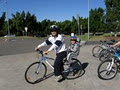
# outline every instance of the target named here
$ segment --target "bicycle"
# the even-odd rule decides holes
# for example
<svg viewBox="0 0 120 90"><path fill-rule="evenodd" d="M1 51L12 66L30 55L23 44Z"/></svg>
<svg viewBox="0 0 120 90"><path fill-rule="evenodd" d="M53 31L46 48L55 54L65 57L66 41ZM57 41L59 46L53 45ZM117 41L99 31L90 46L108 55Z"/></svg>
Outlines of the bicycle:
<svg viewBox="0 0 120 90"><path fill-rule="evenodd" d="M99 60L102 61L104 61L110 59L112 54L114 54L113 51L111 51L110 47L111 49L110 45L108 48L104 49L100 52ZM119 50L120 52L120 47L118 46L117 46L114 48L119 55L120 53Z"/></svg>
<svg viewBox="0 0 120 90"><path fill-rule="evenodd" d="M37 54L42 56L39 57L39 61L37 62L32 63L26 70L25 73L25 79L28 83L33 84L37 83L38 81L42 81L45 77L46 79L47 69L47 65L54 70L54 66L49 63L48 60L54 60L53 58L47 57L43 55L43 51L38 50L37 53ZM66 61L66 57L63 61L63 68L64 68L62 72L61 71L63 78L68 79L74 79L79 77L82 71L82 67L81 63L78 59L72 58L72 62L70 63L68 63L67 59Z"/></svg>
<svg viewBox="0 0 120 90"><path fill-rule="evenodd" d="M99 58L100 61L104 61L109 59L112 53L111 54L111 50L109 50L110 46L108 48L101 50L99 57Z"/></svg>
<svg viewBox="0 0 120 90"><path fill-rule="evenodd" d="M112 54L110 55L114 55L110 57L112 58L109 58L109 59L102 62L100 64L98 67L97 74L98 72L98 76L100 79L107 80L113 79L116 75L119 70L120 72L120 56L116 51L115 49L111 48L110 49Z"/></svg>
<svg viewBox="0 0 120 90"><path fill-rule="evenodd" d="M93 47L92 51L92 55L95 57L99 58L101 54L101 51L104 49L106 49L110 46L108 45L112 45L114 42L115 44L115 40L110 40L111 43L109 43L106 41L104 41L100 40L100 45L98 45L94 47Z"/></svg>

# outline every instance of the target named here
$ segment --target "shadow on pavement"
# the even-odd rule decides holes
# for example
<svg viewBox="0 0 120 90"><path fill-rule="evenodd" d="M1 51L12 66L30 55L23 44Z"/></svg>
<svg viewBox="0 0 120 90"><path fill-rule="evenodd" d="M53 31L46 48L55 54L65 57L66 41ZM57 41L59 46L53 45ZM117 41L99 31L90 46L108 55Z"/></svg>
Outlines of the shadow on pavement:
<svg viewBox="0 0 120 90"><path fill-rule="evenodd" d="M85 70L87 67L89 63L87 62L86 62L82 64L82 71L80 75L78 77L74 78L75 79L76 79L84 75L85 74ZM61 82L65 80L65 79L64 77L63 79L58 82ZM72 79L66 79L69 80L73 80L73 77Z"/></svg>
<svg viewBox="0 0 120 90"><path fill-rule="evenodd" d="M89 63L87 62L86 62L82 64L82 69L85 70Z"/></svg>
<svg viewBox="0 0 120 90"><path fill-rule="evenodd" d="M36 80L34 83L35 84L36 84L49 78L53 76L54 74L54 72L47 74L44 78Z"/></svg>
<svg viewBox="0 0 120 90"><path fill-rule="evenodd" d="M86 62L82 64L82 70L81 74L76 78L78 78L84 75L85 74L85 70L87 67L89 63L87 62Z"/></svg>
<svg viewBox="0 0 120 90"><path fill-rule="evenodd" d="M53 76L54 74L54 72L47 74L44 78L40 79L38 79L37 82L36 80L34 84L36 84L49 78ZM76 79L84 75L85 74L85 70L87 67L89 63L87 62L86 62L82 64L82 71L80 75L76 78L75 79ZM64 78L59 81L60 82L61 82L65 80L67 80ZM73 80L73 79L66 79L68 80Z"/></svg>

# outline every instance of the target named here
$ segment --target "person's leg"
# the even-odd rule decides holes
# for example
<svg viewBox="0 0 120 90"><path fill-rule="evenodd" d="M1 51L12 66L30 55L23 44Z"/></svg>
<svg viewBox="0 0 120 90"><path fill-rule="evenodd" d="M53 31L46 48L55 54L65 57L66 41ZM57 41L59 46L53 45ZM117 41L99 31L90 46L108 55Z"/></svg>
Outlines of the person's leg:
<svg viewBox="0 0 120 90"><path fill-rule="evenodd" d="M67 53L65 52L60 52L62 53L58 53L55 60L54 65L54 72L55 76L57 76L61 75L61 74L63 67L63 60L66 56Z"/></svg>
<svg viewBox="0 0 120 90"><path fill-rule="evenodd" d="M77 56L76 53L70 53L67 55L67 59L70 64L72 62L72 58L77 58L78 54Z"/></svg>
<svg viewBox="0 0 120 90"><path fill-rule="evenodd" d="M71 53L68 53L67 58L67 60L70 60L71 58Z"/></svg>

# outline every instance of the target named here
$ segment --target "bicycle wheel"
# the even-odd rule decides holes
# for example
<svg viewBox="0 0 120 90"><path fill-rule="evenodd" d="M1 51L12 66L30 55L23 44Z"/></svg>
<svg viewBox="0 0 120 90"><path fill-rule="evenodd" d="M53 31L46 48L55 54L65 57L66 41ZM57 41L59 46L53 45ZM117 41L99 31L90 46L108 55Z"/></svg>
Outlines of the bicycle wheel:
<svg viewBox="0 0 120 90"><path fill-rule="evenodd" d="M99 59L100 61L104 61L110 59L111 52L109 50L105 49L103 49L100 53Z"/></svg>
<svg viewBox="0 0 120 90"><path fill-rule="evenodd" d="M100 46L95 46L92 50L92 54L93 56L98 58L100 54L100 52L101 52L103 48Z"/></svg>
<svg viewBox="0 0 120 90"><path fill-rule="evenodd" d="M34 84L41 81L41 79L42 81L45 76L47 72L47 68L45 64L43 62L40 66L40 62L35 62L33 63L26 69L25 74L25 79L28 83L33 84Z"/></svg>
<svg viewBox="0 0 120 90"><path fill-rule="evenodd" d="M64 78L69 79L74 79L79 77L82 71L82 66L80 61L74 58L72 58L72 62L73 63L62 66L64 67L63 76Z"/></svg>
<svg viewBox="0 0 120 90"><path fill-rule="evenodd" d="M118 68L116 63L115 62L112 66L112 60L105 60L107 61L103 61L99 66L98 69L97 73L98 71L98 77L104 80L109 80L115 77L117 73Z"/></svg>

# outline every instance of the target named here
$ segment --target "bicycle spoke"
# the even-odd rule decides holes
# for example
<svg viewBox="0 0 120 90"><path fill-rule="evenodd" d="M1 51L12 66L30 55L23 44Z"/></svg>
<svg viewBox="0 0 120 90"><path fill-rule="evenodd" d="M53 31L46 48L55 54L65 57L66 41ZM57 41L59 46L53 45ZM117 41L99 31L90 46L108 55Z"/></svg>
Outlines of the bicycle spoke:
<svg viewBox="0 0 120 90"><path fill-rule="evenodd" d="M117 72L117 68L116 64L111 61L113 60L108 60L103 62L99 65L98 70L98 76L103 79L108 80L114 78Z"/></svg>
<svg viewBox="0 0 120 90"><path fill-rule="evenodd" d="M64 77L68 79L74 79L78 77L80 76L78 75L80 75L82 70L82 66L80 62L76 59L72 60L72 63L71 64L67 66L68 65L64 65L64 69L65 69L63 72Z"/></svg>
<svg viewBox="0 0 120 90"><path fill-rule="evenodd" d="M27 82L33 84L37 82L35 81L39 81L43 79L46 74L46 70L47 70L45 65L42 63L41 62L41 66L39 62L34 62L36 63L31 64L27 69L25 73L25 78Z"/></svg>
<svg viewBox="0 0 120 90"><path fill-rule="evenodd" d="M100 53L101 52L103 48L100 46L96 46L92 49L92 53L94 57L99 57Z"/></svg>

